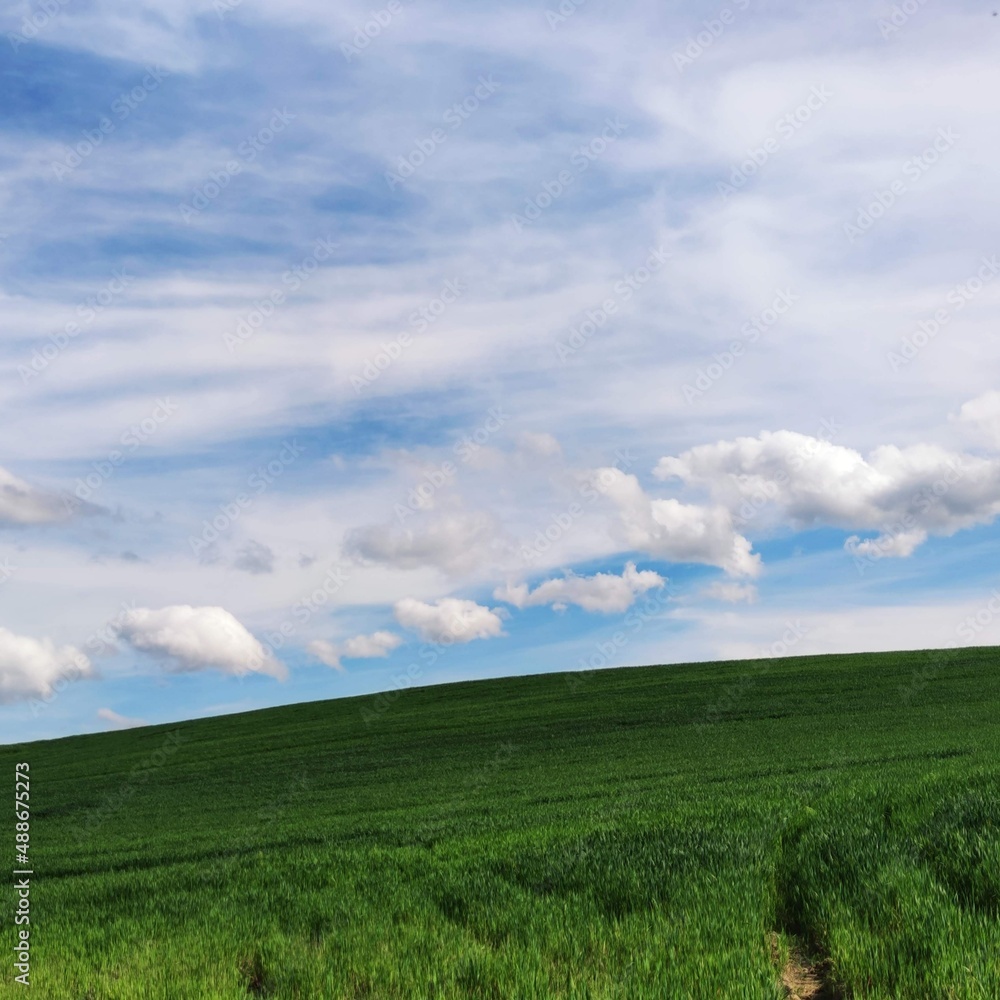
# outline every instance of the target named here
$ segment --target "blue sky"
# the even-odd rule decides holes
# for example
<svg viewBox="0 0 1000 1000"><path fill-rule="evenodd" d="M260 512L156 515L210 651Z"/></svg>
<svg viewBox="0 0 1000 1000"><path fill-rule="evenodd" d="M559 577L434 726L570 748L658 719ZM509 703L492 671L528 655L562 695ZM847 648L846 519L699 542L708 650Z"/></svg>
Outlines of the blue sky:
<svg viewBox="0 0 1000 1000"><path fill-rule="evenodd" d="M51 14L28 2L5 12L0 168L3 337L0 343L0 741L17 741L475 677L627 664L998 642L995 556L1000 505L1000 395L996 388L997 204L993 187L997 20L981 2L899 8L890 3L661 5L649 3L369 4L68 0Z"/></svg>

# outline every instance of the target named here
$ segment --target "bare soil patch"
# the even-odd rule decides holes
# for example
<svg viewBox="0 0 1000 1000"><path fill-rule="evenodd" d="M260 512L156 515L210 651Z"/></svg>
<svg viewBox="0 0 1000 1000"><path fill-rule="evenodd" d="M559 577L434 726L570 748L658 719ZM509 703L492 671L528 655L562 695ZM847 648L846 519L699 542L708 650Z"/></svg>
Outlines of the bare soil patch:
<svg viewBox="0 0 1000 1000"><path fill-rule="evenodd" d="M793 944L788 960L782 963L777 934L772 934L770 939L772 960L779 971L782 984L786 991L787 1000L841 1000L843 994L828 983L826 979L827 965L826 961L812 962L797 948Z"/></svg>

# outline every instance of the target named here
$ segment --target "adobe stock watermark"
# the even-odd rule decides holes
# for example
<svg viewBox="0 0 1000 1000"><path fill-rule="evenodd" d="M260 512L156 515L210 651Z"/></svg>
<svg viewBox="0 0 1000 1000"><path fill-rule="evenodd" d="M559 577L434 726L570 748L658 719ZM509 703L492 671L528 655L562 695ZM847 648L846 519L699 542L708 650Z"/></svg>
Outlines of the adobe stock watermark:
<svg viewBox="0 0 1000 1000"><path fill-rule="evenodd" d="M737 13L744 11L750 6L750 0L735 0L733 7L722 7L714 17L702 22L702 29L694 35L687 38L683 48L672 53L675 67L680 74L689 67L723 35L729 26L735 22Z"/></svg>
<svg viewBox="0 0 1000 1000"><path fill-rule="evenodd" d="M491 782L496 774L515 754L520 748L515 743L503 742L498 745L498 749L488 764L480 768L470 777L464 777L461 786L454 790L449 801L435 809L436 818L432 820L425 820L413 829L411 834L417 841L423 841L434 837L441 829L448 819L453 817L477 795L488 790Z"/></svg>
<svg viewBox="0 0 1000 1000"><path fill-rule="evenodd" d="M416 686L424 676L424 667L418 661L413 661L403 670L397 671L389 678L392 688L375 694L361 706L359 713L366 729L378 722L396 703L404 690ZM425 648L434 656L432 664L440 654L432 644L425 644Z"/></svg>
<svg viewBox="0 0 1000 1000"><path fill-rule="evenodd" d="M213 7L219 19L222 20L230 13L238 8L242 4L243 0L214 0Z"/></svg>
<svg viewBox="0 0 1000 1000"><path fill-rule="evenodd" d="M933 507L970 473L968 466L959 461L949 461L944 472L934 481L919 488L909 497L905 511L896 521L883 523L879 529L880 533L877 537L862 540L858 535L851 535L844 543L844 550L852 557L854 566L860 576L882 559L907 555L926 538L927 532L921 525L920 517Z"/></svg>
<svg viewBox="0 0 1000 1000"><path fill-rule="evenodd" d="M904 705L909 705L938 677L943 670L952 665L964 649L974 645L988 627L995 622L1000 612L1000 589L994 588L989 596L976 611L962 619L955 627L955 634L959 637L950 642L946 648L928 651L927 660L922 666L912 671L909 684L897 689L900 700Z"/></svg>
<svg viewBox="0 0 1000 1000"><path fill-rule="evenodd" d="M322 580L299 598L292 607L290 615L286 616L275 628L263 632L259 639L262 649L262 655L251 657L250 666L252 670L259 669L268 657L272 657L289 642L301 626L306 624L321 610L350 582L351 574L348 566L338 561L329 566Z"/></svg>
<svg viewBox="0 0 1000 1000"><path fill-rule="evenodd" d="M553 348L560 363L565 364L569 358L585 346L596 333L605 327L618 310L619 305L628 302L639 289L646 285L672 256L662 245L658 247L651 247L645 262L626 274L613 285L611 296L585 311L583 319L570 328L569 335L557 341Z"/></svg>
<svg viewBox="0 0 1000 1000"><path fill-rule="evenodd" d="M74 662L51 683L49 691L40 697L33 697L28 704L30 708L32 718L37 719L42 712L57 699L60 694L71 684L77 681L90 678L92 674L89 661L84 654L80 653L73 658Z"/></svg>
<svg viewBox="0 0 1000 1000"><path fill-rule="evenodd" d="M771 478L762 480L752 493L745 495L738 510L731 516L734 529L742 530L771 502L778 498L782 492L791 482L791 477L785 469L781 469ZM819 427L813 436L786 456L784 465L793 472L801 471L805 464L817 454L824 444L831 443L843 428L834 418L823 418Z"/></svg>
<svg viewBox="0 0 1000 1000"><path fill-rule="evenodd" d="M112 654L118 650L119 635L121 627L131 621L137 608L136 600L126 601L121 602L119 611L89 635L83 644L84 649L93 656L98 656Z"/></svg>
<svg viewBox="0 0 1000 1000"><path fill-rule="evenodd" d="M903 0L902 3L894 5L888 18L880 18L877 25L882 38L886 40L891 36L897 33L909 20L925 6L928 0Z"/></svg>
<svg viewBox="0 0 1000 1000"><path fill-rule="evenodd" d="M501 407L493 407L487 412L487 416L473 431L464 433L455 441L452 450L456 460L447 459L423 475L416 485L410 489L402 503L394 503L393 512L396 519L401 525L412 515L431 506L435 495L455 478L461 465L467 462L496 434L508 423L509 417Z"/></svg>
<svg viewBox="0 0 1000 1000"><path fill-rule="evenodd" d="M40 0L35 11L27 15L22 21L19 32L7 32L7 37L15 54L18 52L19 48L31 41L35 40L39 35L65 7L69 5L72 0Z"/></svg>
<svg viewBox="0 0 1000 1000"><path fill-rule="evenodd" d="M684 383L681 388L686 402L690 404L699 399L724 377L746 353L748 347L753 345L785 315L798 300L798 296L790 289L777 289L771 304L741 326L740 333L741 339L732 341L727 350L713 354L711 362L698 368L692 381Z"/></svg>
<svg viewBox="0 0 1000 1000"><path fill-rule="evenodd" d="M416 658L403 669L395 672L390 678L393 688L373 695L361 705L360 716L367 729L379 721L396 703L404 690L417 685L424 677L427 669L431 668L452 648L467 641L468 621L463 612L458 612L447 624L443 634L437 640L424 642L417 651Z"/></svg>
<svg viewBox="0 0 1000 1000"><path fill-rule="evenodd" d="M385 178L390 192L414 175L419 168L444 144L452 133L460 128L501 86L490 76L480 76L476 87L460 101L453 104L443 115L443 121L450 132L441 127L434 128L425 136L417 140L409 152L399 157L394 171L386 171Z"/></svg>
<svg viewBox="0 0 1000 1000"><path fill-rule="evenodd" d="M120 603L120 610L103 624L91 632L81 645L84 650L92 656L110 655L117 652L120 627L130 621L137 608L136 599ZM36 718L55 701L62 692L72 684L80 680L92 677L91 665L85 653L79 652L74 656L72 666L52 682L49 692L39 697L34 697L28 702L32 718ZM16 571L17 567L11 567Z"/></svg>
<svg viewBox="0 0 1000 1000"><path fill-rule="evenodd" d="M275 823L310 787L309 774L303 766L294 777L283 775L280 794L258 809L249 822L241 823L234 832L235 836L226 844L225 851L208 864L200 866L199 876L204 883L225 877L229 869L243 859L243 855L258 847L272 834Z"/></svg>
<svg viewBox="0 0 1000 1000"><path fill-rule="evenodd" d="M862 237L897 204L898 200L911 190L910 185L917 182L940 161L945 154L954 147L960 135L951 128L940 128L931 142L922 152L910 158L903 164L900 174L889 183L886 188L876 190L868 202L858 206L853 222L845 222L843 228L847 239L852 244Z"/></svg>
<svg viewBox="0 0 1000 1000"><path fill-rule="evenodd" d="M156 434L160 427L171 419L179 409L179 404L170 397L159 398L150 413L123 431L118 440L119 448L112 449L104 458L91 462L91 471L82 477L78 477L72 494L65 495L64 502L69 512L73 512L91 499L116 472L136 451Z"/></svg>
<svg viewBox="0 0 1000 1000"><path fill-rule="evenodd" d="M378 351L363 364L359 372L352 374L350 381L357 396L377 380L414 343L413 334L409 331L403 331L394 338L380 344ZM424 333L455 303L462 297L466 290L464 279L455 278L446 280L437 296L423 304L409 315L408 321L412 329L418 334Z"/></svg>
<svg viewBox="0 0 1000 1000"><path fill-rule="evenodd" d="M263 151L296 119L297 115L284 109L274 108L270 120L253 133L237 145L236 155L211 172L206 180L195 189L189 201L177 204L181 220L189 224L216 200L229 185L233 178L240 174L246 166L252 164Z"/></svg>
<svg viewBox="0 0 1000 1000"><path fill-rule="evenodd" d="M585 4L588 0L563 0L554 8L546 8L545 13L545 17L549 27L553 32L561 24L565 23L577 10Z"/></svg>
<svg viewBox="0 0 1000 1000"><path fill-rule="evenodd" d="M17 571L18 567L10 563L10 558L6 556L0 561L0 585L6 583L13 575Z"/></svg>
<svg viewBox="0 0 1000 1000"><path fill-rule="evenodd" d="M668 581L662 587L645 595L641 602L637 600L623 618L623 627L595 643L593 652L579 659L577 669L564 674L566 686L571 691L575 691L593 675L595 671L615 666L620 660L620 655L634 637L652 621L659 618L671 600L676 598L680 592Z"/></svg>
<svg viewBox="0 0 1000 1000"><path fill-rule="evenodd" d="M203 520L200 534L189 536L188 542L193 554L199 558L215 542L253 505L256 499L271 487L306 449L294 439L283 443L278 453L265 464L260 465L248 475L245 484L246 488L229 501L220 505L212 518Z"/></svg>
<svg viewBox="0 0 1000 1000"><path fill-rule="evenodd" d="M86 839L91 836L109 819L122 809L142 785L146 784L156 773L160 771L183 744L189 742L190 738L178 729L167 733L160 748L154 751L130 769L127 780L115 793L107 795L99 806L88 810L85 821L75 830L78 844L82 846Z"/></svg>
<svg viewBox="0 0 1000 1000"><path fill-rule="evenodd" d="M340 49L347 62L360 55L372 44L393 21L414 0L389 0L385 7L370 11L365 21L359 25L355 25L355 31L351 41L342 43Z"/></svg>
<svg viewBox="0 0 1000 1000"><path fill-rule="evenodd" d="M538 529L531 540L521 545L519 555L522 565L531 567L557 543L571 532L589 508L594 507L602 497L604 488L611 484L613 475L608 468L626 472L635 464L636 459L628 448L617 448L612 464L593 471L578 482L577 493L580 499L572 501L567 507L550 518L542 528Z"/></svg>
<svg viewBox="0 0 1000 1000"><path fill-rule="evenodd" d="M136 600L129 602L122 602L120 611L115 616L93 631L81 645L93 656L112 654L117 651L118 630L136 610ZM73 683L93 676L89 660L84 653L78 652L70 668L53 681L49 691L44 695L30 699L29 704L32 718L37 719L58 697L63 691Z"/></svg>
<svg viewBox="0 0 1000 1000"><path fill-rule="evenodd" d="M63 159L52 162L51 168L57 180L64 180L102 145L106 137L114 133L119 125L129 118L161 84L164 78L172 74L162 67L147 67L147 71L141 82L128 91L120 93L110 104L110 115L102 115L94 128L81 130L82 139L68 147Z"/></svg>
<svg viewBox="0 0 1000 1000"><path fill-rule="evenodd" d="M965 617L956 628L956 632L960 639L970 645L980 636L983 631L995 622L1000 614L1000 589L994 588L989 597L979 609L974 613Z"/></svg>
<svg viewBox="0 0 1000 1000"><path fill-rule="evenodd" d="M1000 262L995 255L982 258L981 264L975 274L949 291L946 297L947 306L939 307L929 319L919 321L917 328L911 335L902 337L898 349L887 352L887 360L892 371L897 372L909 365L937 336L966 305L970 302L989 284L993 282L1000 270Z"/></svg>
<svg viewBox="0 0 1000 1000"><path fill-rule="evenodd" d="M734 195L776 154L783 148L783 143L792 137L811 120L816 113L824 107L833 95L825 85L812 87L809 96L795 108L777 120L774 127L776 135L768 136L760 145L749 148L744 159L732 165L728 182L717 182L717 190L724 201Z"/></svg>
<svg viewBox="0 0 1000 1000"><path fill-rule="evenodd" d="M554 177L544 183L536 194L526 199L524 208L520 214L516 213L511 216L511 222L516 232L520 232L538 220L545 211L566 192L576 179L611 148L629 126L616 117L606 119L604 129L588 142L581 145L571 152L569 159L571 169L563 169Z"/></svg>
<svg viewBox="0 0 1000 1000"><path fill-rule="evenodd" d="M247 312L241 315L232 331L225 331L221 337L229 353L233 353L256 334L274 315L279 307L287 301L288 295L297 292L319 269L321 264L328 261L339 244L327 237L318 239L310 253L281 276L281 287L275 286L263 297L255 301Z"/></svg>
<svg viewBox="0 0 1000 1000"><path fill-rule="evenodd" d="M743 670L734 683L727 685L720 697L706 707L704 721L697 723L694 729L703 736L709 727L721 721L728 714L734 711L753 689L759 680L769 673L774 659L789 655L793 650L812 630L811 626L797 619L785 621L783 633L768 646L760 650L760 658L750 661L749 667Z"/></svg>
<svg viewBox="0 0 1000 1000"><path fill-rule="evenodd" d="M35 350L27 364L20 364L17 369L22 385L26 385L47 369L68 347L73 340L88 329L98 317L118 299L135 280L134 276L126 273L124 268L114 269L110 279L100 290L81 301L74 312L79 321L68 321L62 330L50 335L43 346Z"/></svg>

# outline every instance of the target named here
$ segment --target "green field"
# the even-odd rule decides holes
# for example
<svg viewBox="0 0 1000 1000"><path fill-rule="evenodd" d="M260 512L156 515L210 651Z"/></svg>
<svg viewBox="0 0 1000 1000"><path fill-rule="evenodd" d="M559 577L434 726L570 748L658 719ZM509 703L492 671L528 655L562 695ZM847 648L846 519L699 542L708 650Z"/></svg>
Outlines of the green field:
<svg viewBox="0 0 1000 1000"><path fill-rule="evenodd" d="M13 982L13 889L4 890L2 997L233 1000L244 998L719 998L779 1000L798 976L801 996L923 1000L1000 997L1000 674L994 649L819 657L556 674L432 687L0 749L0 764L13 792L15 761L30 762L32 821L31 993ZM13 869L13 808L8 806L9 860Z"/></svg>

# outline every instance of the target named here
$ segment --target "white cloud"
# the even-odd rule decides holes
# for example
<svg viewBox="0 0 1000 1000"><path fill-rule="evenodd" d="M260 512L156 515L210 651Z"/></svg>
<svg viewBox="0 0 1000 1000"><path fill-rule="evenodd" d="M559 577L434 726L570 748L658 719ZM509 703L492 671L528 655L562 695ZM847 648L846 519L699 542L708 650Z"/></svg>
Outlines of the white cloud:
<svg viewBox="0 0 1000 1000"><path fill-rule="evenodd" d="M854 555L863 556L898 558L908 558L927 538L927 532L922 530L905 531L885 532L874 539L861 540L857 535L850 536L845 542L845 548Z"/></svg>
<svg viewBox="0 0 1000 1000"><path fill-rule="evenodd" d="M425 641L441 643L462 643L503 635L502 611L482 606L471 600L452 598L444 598L430 604L411 598L405 598L395 603L394 610L396 619L403 627L415 630Z"/></svg>
<svg viewBox="0 0 1000 1000"><path fill-rule="evenodd" d="M337 645L326 640L316 640L308 644L307 650L310 654L328 666L338 670L344 670L340 659L362 659L386 657L393 650L402 644L402 638L394 633L383 631L377 631L368 635L360 635L352 637Z"/></svg>
<svg viewBox="0 0 1000 1000"><path fill-rule="evenodd" d="M88 658L79 650L71 646L56 647L48 638L39 640L26 636L20 636L0 626L0 704L32 698L48 698L60 683L94 676L94 671Z"/></svg>
<svg viewBox="0 0 1000 1000"><path fill-rule="evenodd" d="M402 638L396 634L385 631L377 631L368 635L359 635L346 640L343 644L343 655L347 658L370 658L385 657L390 652L402 644Z"/></svg>
<svg viewBox="0 0 1000 1000"><path fill-rule="evenodd" d="M469 401L503 396L519 451L491 441L460 468L461 485L486 470L468 508L490 510L513 539L542 538L532 581L599 557L636 558L635 552L726 567L743 581L757 566L749 542L770 529L831 522L870 538L857 545L900 555L939 531L926 510L896 531L892 498L878 497L860 512L849 503L869 473L854 466L795 488L742 528L739 514L755 493L712 501L650 486L618 507L612 540L604 501L564 514L576 494L555 499L540 478L558 464L550 442L515 436L526 428L551 430L578 466L610 465L619 445L645 456L680 455L694 445L784 427L812 429L822 413L849 419L861 455L883 442L938 441L938 415L993 387L1000 346L992 334L1000 281L983 288L897 371L886 358L950 301L954 283L972 276L1000 221L987 170L1000 149L1000 133L988 128L1000 68L976 10L924 4L892 39L881 38L868 5L839 5L833 42L827 23L774 9L739 24L683 74L672 57L699 25L687 8L651 20L640 4L581 12L553 34L525 29L538 10L475 10L458 20L435 6L380 36L352 68L357 129L310 128L326 114L327 92L303 77L289 109L299 117L198 219L218 238L183 264L148 257L132 292L25 386L13 376L5 388L0 453L25 476L89 478L128 427L146 416L150 369L184 390L183 409L101 484L94 497L124 515L45 531L46 554L30 549L3 595L9 627L29 635L49 635L47 618L82 636L125 598L154 609L183 597L195 605L224 604L244 622L278 624L334 558L335 541L358 525L358 553L378 565L352 568L351 584L332 601L388 605L406 595L429 601L444 592L439 573L474 572L493 585L526 572L473 525L413 519L373 529L414 482L387 484L353 462L372 445L365 433L333 476L323 465L274 482L240 514L239 539L264 538L279 552L313 551L322 564L253 575L232 572L233 537L223 529L217 566L207 569L189 559L188 527L215 520L241 489L250 442L279 428L344 428L377 417L387 446L449 451L451 430L476 426ZM353 15L310 0L238 11L238 19L279 20L288 37L287 66L260 62L253 34L220 41L201 30L194 0L175 0L156 21L119 0L101 0L82 12L69 8L46 26L44 42L155 62L175 71L146 103L168 108L184 72L224 62L233 80L232 133L201 127L212 102L193 101L179 130L103 145L64 183L40 188L36 180L67 154L57 131L1 136L9 239L2 247L37 277L0 296L12 335L4 357L10 371L43 349L112 268L124 234L178 224L178 210L271 114L241 82L248 71L266 86L308 64L297 47L351 41ZM259 218L239 189L249 182L260 199L318 191L327 206L354 204L359 225L336 230L342 252L228 357L220 338L308 248L305 242L259 241ZM386 215L364 179L342 182L354 162L393 163L408 152L413 121L431 122L466 91L469 55L487 48L501 68L511 55L552 88L506 88L502 115L491 102L406 184L397 211ZM600 129L609 107L629 126L600 158L596 210L567 199L518 233L505 220ZM674 258L562 365L551 350L661 241ZM856 242L843 232L943 126L955 127L959 142L904 192ZM467 280L467 288L359 396L348 381L438 296L445 275ZM835 95L729 196L717 190L817 84ZM145 566L91 566L75 558L81 537L99 527L109 535L98 544L142 553ZM95 217L107 237L83 269L64 268L47 249L73 239ZM742 331L782 287L799 296L792 310L751 342ZM692 403L681 388L726 353L737 336L747 349ZM288 201L288 234L315 233L316 205L307 197ZM997 440L989 405L965 407L954 427ZM707 179L672 204L657 180L666 174ZM940 531L990 505L972 496L942 511ZM0 521L30 524L38 514L20 498ZM825 600L830 579L803 575L796 584ZM569 125L543 134L521 127L546 115ZM516 191L498 221L495 194ZM376 79L400 99L374 101ZM462 230L434 223L459 211ZM238 262L218 248L249 246ZM451 511L443 490L426 502ZM322 462L322 447L301 461Z"/></svg>
<svg viewBox="0 0 1000 1000"><path fill-rule="evenodd" d="M481 566L500 545L498 525L493 516L485 511L465 512L460 511L429 517L411 514L414 519L412 527L401 527L397 525L373 525L355 529L349 533L345 541L345 552L363 560L407 570L433 566L450 573L464 573Z"/></svg>
<svg viewBox="0 0 1000 1000"><path fill-rule="evenodd" d="M99 718L107 722L115 729L122 729L135 728L148 725L145 720L122 715L109 708L104 707L97 710L97 714Z"/></svg>
<svg viewBox="0 0 1000 1000"><path fill-rule="evenodd" d="M307 646L307 652L317 660L334 669L342 672L344 669L341 663L341 655L337 646L326 640L313 640Z"/></svg>
<svg viewBox="0 0 1000 1000"><path fill-rule="evenodd" d="M734 530L731 514L725 507L685 504L675 499L653 499L646 495L635 476L612 467L595 470L595 482L599 490L611 499L618 509L623 540L629 547L677 562L691 562L719 566L732 575L756 576L760 567L760 557L751 551L751 543Z"/></svg>
<svg viewBox="0 0 1000 1000"><path fill-rule="evenodd" d="M187 605L173 605L154 610L142 608L130 611L117 629L118 634L134 648L166 660L170 669L180 672L197 671L213 668L238 677L255 671L284 680L288 671L230 612L216 606L194 607Z"/></svg>
<svg viewBox="0 0 1000 1000"><path fill-rule="evenodd" d="M703 595L710 598L728 603L755 603L758 596L757 588L752 584L742 584L734 582L716 581L702 591Z"/></svg>
<svg viewBox="0 0 1000 1000"><path fill-rule="evenodd" d="M966 430L975 436L986 441L993 447L1000 447L1000 391L993 390L982 394L963 404L955 420Z"/></svg>
<svg viewBox="0 0 1000 1000"><path fill-rule="evenodd" d="M47 523L66 520L71 513L69 504L56 495L36 488L4 469L0 467L0 523L16 525L27 525Z"/></svg>
<svg viewBox="0 0 1000 1000"><path fill-rule="evenodd" d="M545 581L531 591L527 584L513 585L509 583L495 590L494 597L520 608L531 606L551 605L558 610L563 610L570 604L575 604L588 611L606 613L624 612L631 606L638 594L664 586L665 579L652 570L638 571L634 563L629 562L620 576L610 573L598 573L587 578L570 574Z"/></svg>
<svg viewBox="0 0 1000 1000"><path fill-rule="evenodd" d="M987 459L949 451L930 443L901 448L889 444L875 448L867 458L854 449L791 431L780 431L695 447L678 456L662 458L654 471L661 480L677 476L685 485L706 488L712 498L741 518L752 518L758 509L770 503L775 514L797 528L825 525L858 530L879 530L879 538L866 542L850 539L847 546L863 551L874 546L886 556L908 556L930 535L950 535L961 529L992 521L1000 512L1000 459Z"/></svg>

